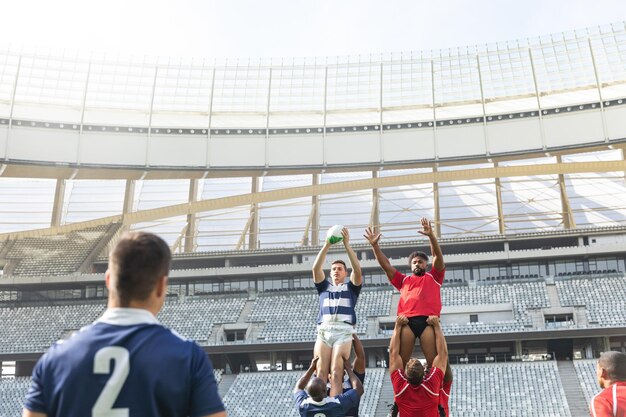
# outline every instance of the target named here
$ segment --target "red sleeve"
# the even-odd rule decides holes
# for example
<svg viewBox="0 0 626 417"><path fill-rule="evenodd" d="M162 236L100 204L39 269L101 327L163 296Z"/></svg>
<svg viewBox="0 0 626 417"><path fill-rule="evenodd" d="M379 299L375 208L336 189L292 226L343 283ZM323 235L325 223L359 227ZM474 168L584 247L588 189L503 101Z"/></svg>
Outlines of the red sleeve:
<svg viewBox="0 0 626 417"><path fill-rule="evenodd" d="M429 272L438 283L441 284L443 283L445 274L445 267L444 269L440 271L438 270L433 266Z"/></svg>
<svg viewBox="0 0 626 417"><path fill-rule="evenodd" d="M403 282L406 275L403 274L397 270L396 271L391 281L391 283L396 289L400 290L402 287Z"/></svg>
<svg viewBox="0 0 626 417"><path fill-rule="evenodd" d="M590 406L591 415L594 417L613 417L613 408L609 401L605 398L599 394L592 398Z"/></svg>
<svg viewBox="0 0 626 417"><path fill-rule="evenodd" d="M391 374L391 379L393 387L394 395L399 395L406 387L409 384L401 369L397 369L394 373Z"/></svg>
<svg viewBox="0 0 626 417"><path fill-rule="evenodd" d="M444 375L442 370L434 366L430 375L426 378L422 384L427 391L433 395L438 395L442 387L443 383L443 379Z"/></svg>

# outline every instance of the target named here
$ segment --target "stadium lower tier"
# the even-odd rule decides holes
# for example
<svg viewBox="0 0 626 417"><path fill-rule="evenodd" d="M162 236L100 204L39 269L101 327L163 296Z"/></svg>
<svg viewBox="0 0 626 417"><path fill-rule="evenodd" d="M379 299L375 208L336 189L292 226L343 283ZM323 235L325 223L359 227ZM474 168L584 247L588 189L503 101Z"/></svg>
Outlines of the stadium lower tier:
<svg viewBox="0 0 626 417"><path fill-rule="evenodd" d="M447 335L472 335L567 329L626 327L626 310L622 307L626 296L626 276L611 277L573 278L552 283L541 281L464 286L444 285L441 292L443 305L442 320L444 331ZM278 292L245 293L169 298L158 317L160 321L180 334L205 346L213 346L234 343L270 343L307 342L315 340L318 308L318 298L315 289ZM75 331L97 319L105 311L105 301L50 305L33 304L25 306L13 303L0 306L0 354L43 352L55 341L69 336ZM398 292L386 286L363 289L357 305L357 333L361 339L383 339L388 337L396 314Z"/></svg>
<svg viewBox="0 0 626 417"><path fill-rule="evenodd" d="M573 361L584 397L576 392L567 392L562 381L564 377L555 361L459 365L453 366L454 381L451 392L450 405L450 416L529 417L576 417L575 407L586 407L591 397L600 390L595 379L595 360ZM216 370L223 400L230 417L298 417L292 398L292 389L303 371L241 373L237 375L222 375L222 370ZM365 392L360 404L360 417L372 417L388 409L388 402L393 395L388 371L383 368L367 368L366 373ZM28 387L29 377L0 378L0 417L10 417L20 414L23 399Z"/></svg>

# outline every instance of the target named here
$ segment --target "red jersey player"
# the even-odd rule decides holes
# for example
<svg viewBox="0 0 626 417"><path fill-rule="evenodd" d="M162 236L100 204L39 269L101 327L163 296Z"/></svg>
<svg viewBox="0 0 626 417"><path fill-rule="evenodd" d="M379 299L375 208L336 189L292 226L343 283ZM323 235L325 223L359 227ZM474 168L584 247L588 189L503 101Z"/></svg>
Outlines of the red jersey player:
<svg viewBox="0 0 626 417"><path fill-rule="evenodd" d="M402 417L440 417L439 409L441 390L445 371L447 367L448 357L446 342L437 316L430 316L426 322L432 327L435 335L437 354L429 371L425 372L419 359L413 358L404 367L399 353L400 335L402 329L408 325L408 319L403 315L398 315L394 331L390 342L389 355L390 374L393 386L395 401Z"/></svg>
<svg viewBox="0 0 626 417"><path fill-rule="evenodd" d="M414 252L409 255L409 265L413 274L408 276L401 273L392 265L379 247L380 233L375 233L371 228L367 228L364 236L372 246L376 259L385 272L390 282L401 293L397 314L406 316L409 321L407 326L402 328L400 354L404 365L406 365L411 356L417 337L420 341L420 346L430 367L437 353L433 328L425 323L429 315L440 316L442 306L440 292L445 273L445 267L442 253L430 223L426 218L422 218L421 223L423 230L418 232L429 238L432 255L432 268L427 273L428 256L422 252Z"/></svg>
<svg viewBox="0 0 626 417"><path fill-rule="evenodd" d="M598 382L603 390L592 398L590 406L590 412L592 417L626 417L626 354L615 351L609 351L601 354L596 367Z"/></svg>

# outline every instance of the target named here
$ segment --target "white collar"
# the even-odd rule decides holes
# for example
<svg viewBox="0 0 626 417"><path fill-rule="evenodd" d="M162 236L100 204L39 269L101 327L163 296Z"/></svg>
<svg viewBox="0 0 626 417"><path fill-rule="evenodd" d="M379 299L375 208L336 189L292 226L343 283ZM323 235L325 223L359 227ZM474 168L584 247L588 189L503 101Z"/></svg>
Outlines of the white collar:
<svg viewBox="0 0 626 417"><path fill-rule="evenodd" d="M109 308L104 313L96 322L104 323L113 325L124 326L143 324L160 324L159 322L153 314L147 310L136 308Z"/></svg>
<svg viewBox="0 0 626 417"><path fill-rule="evenodd" d="M335 398L337 397L332 397L326 396L323 400L319 402L315 401L309 396L303 402L303 404L308 403L308 404L312 404L320 407L326 405L324 404L333 403L340 403L339 399Z"/></svg>

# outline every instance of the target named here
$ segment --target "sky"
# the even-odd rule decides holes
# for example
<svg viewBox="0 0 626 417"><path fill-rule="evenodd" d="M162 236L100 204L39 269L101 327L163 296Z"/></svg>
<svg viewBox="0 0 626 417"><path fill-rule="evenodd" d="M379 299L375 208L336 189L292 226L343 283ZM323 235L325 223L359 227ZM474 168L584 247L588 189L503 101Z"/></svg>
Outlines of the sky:
<svg viewBox="0 0 626 417"><path fill-rule="evenodd" d="M0 28L0 48L49 49L88 52L110 52L126 55L213 58L247 58L337 56L437 49L518 39L617 22L626 21L626 3L622 0L528 0L520 1L498 0L307 0L18 0L2 0L3 19Z"/></svg>

